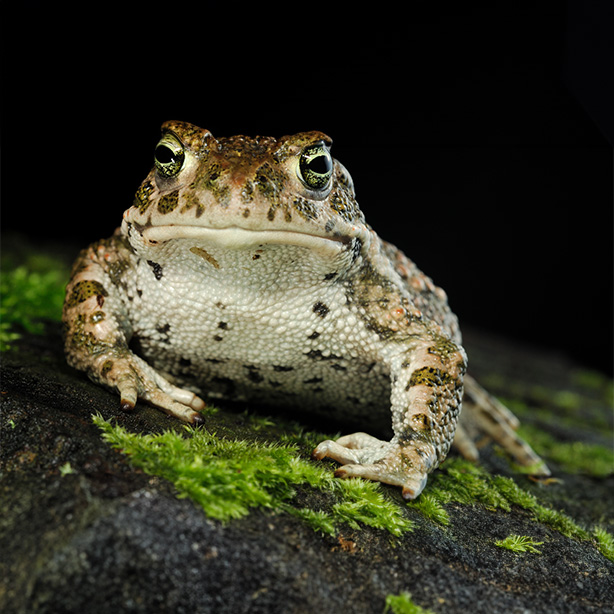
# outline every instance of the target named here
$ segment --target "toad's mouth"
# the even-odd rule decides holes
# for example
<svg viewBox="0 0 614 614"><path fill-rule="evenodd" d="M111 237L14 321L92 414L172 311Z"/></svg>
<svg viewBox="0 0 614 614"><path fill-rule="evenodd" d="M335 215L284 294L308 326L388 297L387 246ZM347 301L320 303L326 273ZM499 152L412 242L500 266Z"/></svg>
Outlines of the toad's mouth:
<svg viewBox="0 0 614 614"><path fill-rule="evenodd" d="M334 257L344 250L351 241L348 237L331 238L293 231L277 230L249 230L238 227L215 228L187 226L166 225L168 226L152 226L145 229L142 234L144 239L152 245L172 240L185 239L211 244L221 248L230 250L234 249L239 250L264 245L285 245L303 247L319 254L324 257Z"/></svg>

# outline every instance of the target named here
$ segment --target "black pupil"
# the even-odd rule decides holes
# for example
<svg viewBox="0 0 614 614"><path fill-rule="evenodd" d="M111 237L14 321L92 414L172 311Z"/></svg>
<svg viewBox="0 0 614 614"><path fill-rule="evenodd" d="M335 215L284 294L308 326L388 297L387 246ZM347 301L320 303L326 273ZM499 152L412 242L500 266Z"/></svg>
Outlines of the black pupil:
<svg viewBox="0 0 614 614"><path fill-rule="evenodd" d="M331 163L329 158L326 154L322 154L314 157L308 162L308 166L309 170L317 174L321 175L325 175L329 173L331 169Z"/></svg>
<svg viewBox="0 0 614 614"><path fill-rule="evenodd" d="M175 161L175 155L173 151L169 147L161 145L156 148L155 152L155 156L158 162L162 164L167 164Z"/></svg>

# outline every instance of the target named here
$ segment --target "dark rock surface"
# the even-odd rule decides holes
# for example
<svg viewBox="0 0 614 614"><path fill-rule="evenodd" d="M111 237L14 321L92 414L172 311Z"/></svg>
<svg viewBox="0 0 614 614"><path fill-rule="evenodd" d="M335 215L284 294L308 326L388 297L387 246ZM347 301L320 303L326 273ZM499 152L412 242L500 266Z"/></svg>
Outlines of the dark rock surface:
<svg viewBox="0 0 614 614"><path fill-rule="evenodd" d="M614 566L590 541L576 542L537 522L519 508L509 513L450 503L451 526L442 528L408 507L407 514L416 524L416 529L397 540L382 530L345 528L336 538L323 536L288 514L259 511L225 525L211 520L190 500L176 498L172 485L133 468L122 454L107 445L90 419L93 412L116 417L127 429L148 432L177 427L177 423L151 408L139 405L133 414L120 414L116 397L94 385L64 364L58 326L51 324L45 337L25 336L2 360L0 432L0 609L4 614L157 612L224 613L383 612L386 595L411 591L414 602L435 612L554 613L614 612ZM612 533L614 518L612 510L613 475L603 478L565 475L552 466L562 482L548 487L532 485L527 478L516 476L518 483L589 526L598 522ZM569 366L555 357L532 354L520 349L471 336L468 343L478 373L491 369L529 385L533 381L561 387L568 380ZM518 554L493 546L493 541L513 533L541 540L541 554ZM241 414L231 408L216 415L216 426L231 432L242 425ZM502 459L486 447L482 463L494 472L509 471ZM389 489L390 495L403 504L396 490Z"/></svg>

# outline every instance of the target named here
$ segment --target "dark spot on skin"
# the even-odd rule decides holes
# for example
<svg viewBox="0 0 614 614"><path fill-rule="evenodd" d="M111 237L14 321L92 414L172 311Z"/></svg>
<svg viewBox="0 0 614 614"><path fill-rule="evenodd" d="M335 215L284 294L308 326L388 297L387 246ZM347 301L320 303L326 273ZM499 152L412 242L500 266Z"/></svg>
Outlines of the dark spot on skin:
<svg viewBox="0 0 614 614"><path fill-rule="evenodd" d="M319 301L313 305L313 312L315 313L322 318L326 317L330 310L328 306L323 303Z"/></svg>
<svg viewBox="0 0 614 614"><path fill-rule="evenodd" d="M170 341L169 334L171 327L169 323L167 323L163 325L156 328L156 331L162 336L161 341L164 343L169 343Z"/></svg>
<svg viewBox="0 0 614 614"><path fill-rule="evenodd" d="M332 363L331 368L336 370L339 371L343 371L347 370L347 367L344 366L339 364L333 364Z"/></svg>
<svg viewBox="0 0 614 614"><path fill-rule="evenodd" d="M226 308L226 305L221 302L217 302L215 305L217 308L222 309L222 310Z"/></svg>
<svg viewBox="0 0 614 614"><path fill-rule="evenodd" d="M246 208L243 212L242 216L245 218L248 218L250 215L250 210Z"/></svg>
<svg viewBox="0 0 614 614"><path fill-rule="evenodd" d="M223 337L220 335L214 335L213 338L214 341L219 342L223 341Z"/></svg>
<svg viewBox="0 0 614 614"><path fill-rule="evenodd" d="M190 359L184 358L180 358L179 363L180 366L186 368L192 366L192 362Z"/></svg>
<svg viewBox="0 0 614 614"><path fill-rule="evenodd" d="M311 350L304 355L310 359L317 360L342 360L343 357L332 354L324 356L321 350Z"/></svg>
<svg viewBox="0 0 614 614"><path fill-rule="evenodd" d="M273 370L277 372L286 372L294 370L294 367L290 366L278 365L273 365Z"/></svg>
<svg viewBox="0 0 614 614"><path fill-rule="evenodd" d="M261 383L264 381L264 377L257 371L256 367L251 366L247 366L244 368L248 369L248 372L247 376L249 380L255 383Z"/></svg>
<svg viewBox="0 0 614 614"><path fill-rule="evenodd" d="M315 331L306 338L313 340L317 339L320 335L320 333L316 331Z"/></svg>
<svg viewBox="0 0 614 614"><path fill-rule="evenodd" d="M218 328L223 330L227 330L228 328L228 323L223 321L220 321L218 324Z"/></svg>
<svg viewBox="0 0 614 614"><path fill-rule="evenodd" d="M323 378L319 377L315 377L307 380L304 380L303 384L317 384L322 382L323 380Z"/></svg>
<svg viewBox="0 0 614 614"><path fill-rule="evenodd" d="M337 273L338 272L333 272L324 276L324 281L329 281L336 277Z"/></svg>
<svg viewBox="0 0 614 614"><path fill-rule="evenodd" d="M163 269L161 265L157 263L150 260L149 261L148 259L147 264L151 267L155 277L158 281L162 278L163 274Z"/></svg>
<svg viewBox="0 0 614 614"><path fill-rule="evenodd" d="M143 291L142 290L137 288L137 293L139 297L142 297L143 293Z"/></svg>

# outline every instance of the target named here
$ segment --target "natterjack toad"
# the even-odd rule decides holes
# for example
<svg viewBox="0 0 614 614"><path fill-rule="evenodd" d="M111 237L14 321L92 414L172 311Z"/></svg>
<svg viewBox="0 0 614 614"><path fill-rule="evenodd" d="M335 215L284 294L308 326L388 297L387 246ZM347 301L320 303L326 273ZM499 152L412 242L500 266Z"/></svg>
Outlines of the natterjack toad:
<svg viewBox="0 0 614 614"><path fill-rule="evenodd" d="M463 455L476 459L478 453L459 420L465 380L465 413L524 465L535 465L541 460L514 434L515 418L465 374L466 361L456 316L449 310L446 295L399 250L383 240L367 225L357 203L350 174L330 153L331 139L320 132L306 132L277 139L266 137L215 138L209 131L183 122L166 122L155 152L155 165L138 190L133 204L124 214L123 223L111 238L99 242L80 253L68 286L64 312L68 363L120 394L122 409L132 409L139 398L182 420L199 423L204 402L197 393L213 398L247 399L304 408L326 417L373 424L375 416L388 416L394 436L387 442L361 432L322 442L313 453L316 458L330 457L343 464L337 476L359 476L403 487L403 496L414 499L425 486L427 476L446 456L454 438Z"/></svg>

